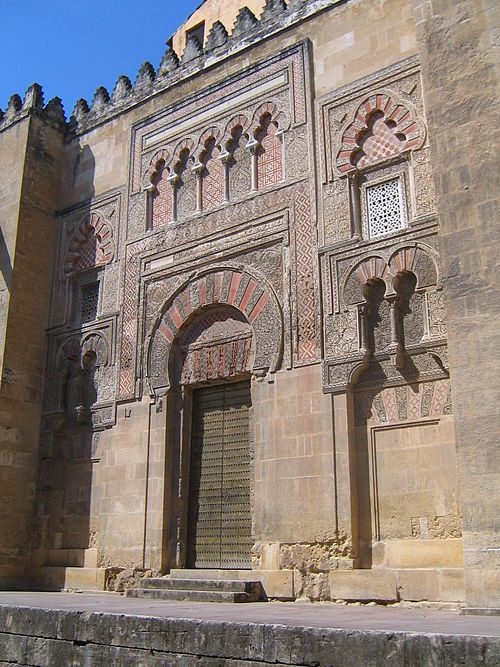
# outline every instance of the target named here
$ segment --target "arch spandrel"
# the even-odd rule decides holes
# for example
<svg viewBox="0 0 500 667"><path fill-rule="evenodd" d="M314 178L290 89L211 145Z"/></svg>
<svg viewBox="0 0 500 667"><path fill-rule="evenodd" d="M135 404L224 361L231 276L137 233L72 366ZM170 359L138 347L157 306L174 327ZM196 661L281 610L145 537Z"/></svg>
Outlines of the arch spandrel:
<svg viewBox="0 0 500 667"><path fill-rule="evenodd" d="M261 276L247 270L224 267L197 276L186 283L166 302L161 314L155 323L147 342L148 349L146 375L152 391L164 390L176 383L179 371L172 359L172 352L182 342L182 338L196 319L210 312L228 313L232 310L240 313L239 319L246 322L252 335L251 352L247 350L249 356L252 360L251 366L247 370L256 375L264 375L268 372L275 372L281 363L283 344L283 320L281 308L273 290Z"/></svg>

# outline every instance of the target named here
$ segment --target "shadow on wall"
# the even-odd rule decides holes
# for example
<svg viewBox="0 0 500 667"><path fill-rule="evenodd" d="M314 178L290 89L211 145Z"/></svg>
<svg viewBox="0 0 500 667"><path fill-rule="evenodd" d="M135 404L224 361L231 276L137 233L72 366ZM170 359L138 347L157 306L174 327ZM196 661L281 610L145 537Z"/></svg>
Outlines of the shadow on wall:
<svg viewBox="0 0 500 667"><path fill-rule="evenodd" d="M33 537L34 555L39 564L53 569L39 583L41 588L57 589L65 586L64 567L84 566L86 549L96 548L96 526L92 526L91 511L92 488L100 455L98 451L100 432L93 426L92 407L98 400L96 364L97 352L86 345L80 330L83 325L87 327L99 319L98 298L93 302L90 286L94 285L98 271L98 246L93 227L87 223L91 220L91 204L94 194L95 159L91 147L75 145L72 173L68 174L75 199L86 204L85 209L78 209L76 226L73 218L59 217L58 225L74 225L68 247L59 260L62 270L60 280L67 281L69 289L55 290L64 295L68 302L52 304L53 312L66 312L65 321L54 323L67 329L68 336L59 349L50 351L45 385L43 415L40 438L40 460L37 493L37 529Z"/></svg>
<svg viewBox="0 0 500 667"><path fill-rule="evenodd" d="M10 293L10 291L12 276L12 265L8 249L3 234L1 227L0 229L0 268L6 286Z"/></svg>

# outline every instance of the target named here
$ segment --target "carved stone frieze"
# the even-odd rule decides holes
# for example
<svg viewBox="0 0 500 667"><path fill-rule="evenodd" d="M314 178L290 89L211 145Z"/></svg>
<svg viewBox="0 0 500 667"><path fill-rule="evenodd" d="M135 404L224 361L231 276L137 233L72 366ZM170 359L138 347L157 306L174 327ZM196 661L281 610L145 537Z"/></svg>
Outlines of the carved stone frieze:
<svg viewBox="0 0 500 667"><path fill-rule="evenodd" d="M119 263L114 263L106 268L102 284L101 309L101 314L104 316L116 312L120 303L120 292L119 288L120 282L120 267Z"/></svg>
<svg viewBox="0 0 500 667"><path fill-rule="evenodd" d="M424 117L420 75L417 58L411 58L406 61L398 63L336 91L333 95L326 95L317 102L318 125L322 128L321 136L325 138L320 153L324 182L333 180L335 172L335 161L341 142L341 135L344 127L348 125L356 110L364 100L373 101L373 109L377 108L376 103L391 99L391 93L398 103L411 109L414 118L421 124ZM376 100L378 94L381 100ZM360 124L359 130L363 129Z"/></svg>
<svg viewBox="0 0 500 667"><path fill-rule="evenodd" d="M354 393L354 417L356 426L377 426L381 424L393 424L425 418L437 418L442 415L449 414L447 402L450 388L450 379L440 379L390 387L375 387L367 389L357 389Z"/></svg>
<svg viewBox="0 0 500 667"><path fill-rule="evenodd" d="M421 345L405 349L403 368L396 368L395 355L387 354L378 354L370 357L361 353L351 355L335 361L324 361L323 366L323 387L324 391L335 393L343 392L350 387L361 388L375 386L395 386L406 383L445 379L449 378L447 351L445 343L427 347Z"/></svg>
<svg viewBox="0 0 500 667"><path fill-rule="evenodd" d="M337 250L323 253L323 283L324 299L330 312L339 312L352 303L359 303L357 296L357 283L354 289L356 293L344 294L344 290L349 289L351 275L358 273L360 287L370 277L379 277L387 283L387 294L391 293L393 276L401 269L413 271L417 275L419 288L439 284L439 258L437 248L438 239L436 223L429 223L387 238L383 238L342 247Z"/></svg>
<svg viewBox="0 0 500 667"><path fill-rule="evenodd" d="M301 331L302 341L309 340L313 342L308 354L317 349L316 300L313 248L313 235L309 196L303 183L283 187L279 193L271 191L256 195L243 202L197 218L196 224L187 223L165 226L162 230L127 247L123 326L121 341L120 396L135 395L135 375L143 366L135 360L143 354L139 349L141 338L136 335L137 313L142 311L138 301L141 291L137 289L141 275L152 277L153 271L159 277L191 271L194 263L199 267L205 267L217 260L222 264L232 261L226 258L237 256L244 266L255 266L280 294L285 286L289 291L287 267L291 265L290 252L288 248L290 222L295 228L300 222L300 254L294 266L295 282L300 288L300 299L294 301L298 308L294 327L307 317L309 322ZM287 298L283 308L288 323L293 315L288 311L290 302ZM298 192L303 193L300 207L291 208ZM148 306L145 329L149 330L153 312ZM288 334L284 349L288 359ZM287 258L284 265L280 256L284 254Z"/></svg>
<svg viewBox="0 0 500 667"><path fill-rule="evenodd" d="M130 195L129 199L128 214L127 237L130 242L143 236L146 230L147 200L147 192L140 192Z"/></svg>
<svg viewBox="0 0 500 667"><path fill-rule="evenodd" d="M114 405L116 393L115 336L116 322L113 318L76 330L58 333L49 337L49 349L47 377L44 395L44 414L59 414L58 422L75 421L81 423L93 423L93 414L107 404Z"/></svg>
<svg viewBox="0 0 500 667"><path fill-rule="evenodd" d="M201 98L205 109L211 109L216 125L223 126L239 114L251 121L251 114L263 101L263 95L279 106L283 113L278 119L279 129L286 130L292 121L293 126L303 124L306 120L305 67L307 51L303 43L292 47L288 51L249 68L206 90L198 92L192 99L166 109L146 124L142 123L134 132L132 161L133 167L131 189L133 193L139 190L144 171L143 155L150 155L154 147L173 145L184 137L176 135L175 126L182 118L187 126L187 132L196 138L194 143L199 143L198 136L203 134L205 129L198 118ZM266 77L268 90L257 95L253 91L255 84L260 82ZM216 141L226 148L226 141L231 137L229 124L228 138L220 137ZM223 106L220 100L231 100L231 97L237 98L238 103L225 102ZM244 127L245 131L252 129L248 127Z"/></svg>

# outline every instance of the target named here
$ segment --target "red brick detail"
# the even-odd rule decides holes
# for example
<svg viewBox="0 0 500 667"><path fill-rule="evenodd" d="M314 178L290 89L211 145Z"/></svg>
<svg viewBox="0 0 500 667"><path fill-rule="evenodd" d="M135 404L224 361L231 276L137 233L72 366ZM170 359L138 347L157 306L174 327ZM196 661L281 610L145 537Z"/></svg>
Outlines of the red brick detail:
<svg viewBox="0 0 500 667"><path fill-rule="evenodd" d="M191 155L195 144L191 138L185 138L179 142L175 149L174 154L174 159L173 157L174 162L179 160L180 154L183 150L187 149Z"/></svg>
<svg viewBox="0 0 500 667"><path fill-rule="evenodd" d="M199 139L198 144L200 148L203 148L210 139L214 139L214 142L218 140L220 133L220 129L215 126L210 127L204 130Z"/></svg>
<svg viewBox="0 0 500 667"><path fill-rule="evenodd" d="M169 156L167 149L162 149L156 153L153 157L150 162L150 170L149 170L151 174L155 172L159 168L159 163L165 164L168 162Z"/></svg>
<svg viewBox="0 0 500 667"><path fill-rule="evenodd" d="M201 380L201 351L199 350L194 350L193 355L193 363L194 375L196 380L199 381Z"/></svg>
<svg viewBox="0 0 500 667"><path fill-rule="evenodd" d="M218 157L219 153L217 149L212 148L207 156L204 173L202 179L202 206L203 210L209 210L221 205L224 198L224 187L225 169L223 164Z"/></svg>
<svg viewBox="0 0 500 667"><path fill-rule="evenodd" d="M268 300L267 294L264 292L256 303L248 317L249 323L253 323L260 314L266 305Z"/></svg>
<svg viewBox="0 0 500 667"><path fill-rule="evenodd" d="M229 305L233 305L235 296L240 283L242 277L241 273L233 272L227 302Z"/></svg>
<svg viewBox="0 0 500 667"><path fill-rule="evenodd" d="M168 174L166 169L162 167L155 181L155 190L152 199L152 227L157 228L172 221L172 212L173 192L172 187L167 178Z"/></svg>
<svg viewBox="0 0 500 667"><path fill-rule="evenodd" d="M168 310L168 314L177 328L180 328L183 322L183 321L175 305L176 304L172 304Z"/></svg>
<svg viewBox="0 0 500 667"><path fill-rule="evenodd" d="M174 339L174 335L168 328L164 322L162 321L159 326L159 330L160 332L168 342L172 343L173 339Z"/></svg>
<svg viewBox="0 0 500 667"><path fill-rule="evenodd" d="M239 310L243 312L245 309L251 297L254 292L257 285L254 280L249 280L249 281L239 305Z"/></svg>
<svg viewBox="0 0 500 667"><path fill-rule="evenodd" d="M218 377L222 378L223 376L224 378L224 360L225 344L223 343L218 345Z"/></svg>
<svg viewBox="0 0 500 667"><path fill-rule="evenodd" d="M379 278L383 279L389 269L385 261L379 257L373 257L363 261L357 266L355 271L363 284L367 282L370 279L375 278Z"/></svg>

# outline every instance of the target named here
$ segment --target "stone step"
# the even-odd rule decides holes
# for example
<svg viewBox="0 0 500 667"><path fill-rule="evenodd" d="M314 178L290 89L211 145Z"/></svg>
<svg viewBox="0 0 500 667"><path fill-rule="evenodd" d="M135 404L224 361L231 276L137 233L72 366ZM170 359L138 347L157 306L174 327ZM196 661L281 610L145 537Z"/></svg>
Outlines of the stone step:
<svg viewBox="0 0 500 667"><path fill-rule="evenodd" d="M213 602L220 602L237 603L258 601L258 598L254 598L251 594L245 592L241 592L218 590L180 590L136 588L126 590L126 598L132 598L151 599L171 601Z"/></svg>
<svg viewBox="0 0 500 667"><path fill-rule="evenodd" d="M249 569L171 569L169 575L171 579L192 579L221 580L253 580L255 572Z"/></svg>
<svg viewBox="0 0 500 667"><path fill-rule="evenodd" d="M263 594L262 586L260 581L220 579L216 580L186 578L184 579L170 578L169 576L160 578L146 578L140 579L140 589L182 590L212 591L243 592L259 597Z"/></svg>

